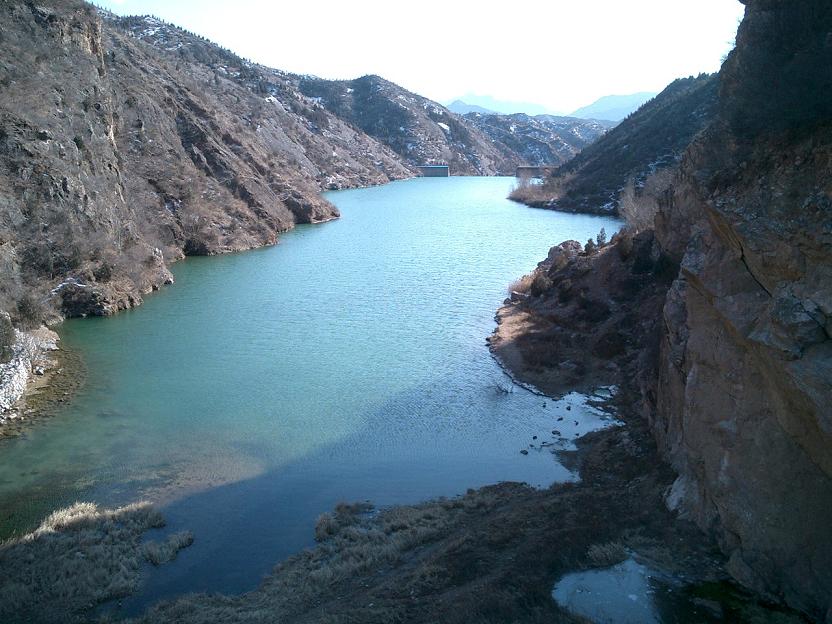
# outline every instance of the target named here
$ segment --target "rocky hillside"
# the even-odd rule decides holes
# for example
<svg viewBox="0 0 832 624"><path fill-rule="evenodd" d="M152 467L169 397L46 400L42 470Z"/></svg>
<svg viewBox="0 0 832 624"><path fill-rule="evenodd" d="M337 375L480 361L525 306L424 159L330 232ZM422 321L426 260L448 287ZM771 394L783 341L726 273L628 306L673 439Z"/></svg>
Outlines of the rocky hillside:
<svg viewBox="0 0 832 624"><path fill-rule="evenodd" d="M333 81L306 76L297 78L300 91L320 104L327 110L355 126L389 147L411 165L428 164L449 164L452 173L463 175L488 175L512 173L518 164L525 164L521 156L502 143L494 143L464 118L452 113L441 105L406 90L377 76L370 75L348 81Z"/></svg>
<svg viewBox="0 0 832 624"><path fill-rule="evenodd" d="M714 74L675 80L667 88L574 158L556 170L543 186L517 190L513 198L533 206L567 211L610 214L617 211L620 194L630 180L638 187L643 184L646 177L660 169L676 164L682 153L696 134L705 128L714 115L717 96L717 80Z"/></svg>
<svg viewBox="0 0 832 624"><path fill-rule="evenodd" d="M554 166L561 165L577 155L582 149L599 139L615 123L602 121L545 115L530 116L522 113L508 115L486 114L472 112L465 115L464 119L485 134L492 142L504 145L520 156L524 164L536 166Z"/></svg>
<svg viewBox="0 0 832 624"><path fill-rule="evenodd" d="M453 174L470 175L514 174L517 165L557 165L566 161L603 134L612 123L542 115L532 116L521 114L508 115L473 113L458 115L437 103L415 94L377 76L366 76L350 81L333 81L306 76L297 78L298 89L328 110L391 148L409 165L448 163Z"/></svg>
<svg viewBox="0 0 832 624"><path fill-rule="evenodd" d="M737 35L737 45L719 72L713 119L684 152L678 167L651 201L641 198L651 226L636 235L622 234L598 253L593 245L560 245L534 273L528 302L520 301L515 317L528 316L523 335L513 341L527 365L537 365L536 375L576 384L605 381L640 389L639 402L663 455L679 474L666 496L666 505L716 538L727 557L727 569L736 580L773 600L786 602L817 622L832 622L832 309L832 71L832 5L823 0L788 3L765 0L746 0L746 13ZM584 152L602 162L601 149L618 145L605 138Z"/></svg>
<svg viewBox="0 0 832 624"><path fill-rule="evenodd" d="M832 365L832 145L832 6L824 0L809 0L793 3L746 0L746 15L737 35L737 45L720 72L719 118L686 152L678 178L660 206L655 232L664 252L681 263L681 269L670 290L663 310L663 331L653 422L662 450L679 473L669 501L681 514L716 532L730 558L730 571L746 585L786 601L821 620L832 618Z"/></svg>
<svg viewBox="0 0 832 624"><path fill-rule="evenodd" d="M318 196L322 188L375 184L413 174L389 149L314 104L273 71L254 66L190 35L161 46L164 29L155 20L102 19L90 5L77 1L45 1L37 5L17 0L0 4L3 32L0 41L0 216L0 308L10 309L20 323L37 323L41 314L106 314L139 303L141 295L172 279L167 264L185 254L210 254L274 243L278 233L301 223L323 221L337 216L336 209ZM153 46L140 40L156 37Z"/></svg>

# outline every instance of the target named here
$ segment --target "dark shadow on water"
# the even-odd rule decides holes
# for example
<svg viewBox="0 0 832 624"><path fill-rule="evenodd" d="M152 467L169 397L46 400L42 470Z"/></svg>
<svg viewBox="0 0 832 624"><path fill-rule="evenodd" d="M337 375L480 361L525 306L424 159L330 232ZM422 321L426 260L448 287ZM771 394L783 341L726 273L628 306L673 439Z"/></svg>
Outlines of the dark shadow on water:
<svg viewBox="0 0 832 624"><path fill-rule="evenodd" d="M249 479L220 486L176 500L163 508L168 531L192 530L196 542L181 552L175 561L155 569L148 567L144 584L139 593L122 601L117 615L135 616L159 601L192 592L238 594L253 590L280 560L314 544L314 526L318 515L333 508L340 501L369 500L378 506L414 503L442 496L451 497L477 487L506 480L524 481L539 487L576 478L573 474L559 463L549 447L534 447L528 455L521 455L518 449L528 447L532 436L523 432L494 446L486 440L472 440L470 444L458 443L457 451L445 447L428 452L425 445L408 453L408 439L377 447L377 453L367 452L366 440L379 423L413 401L422 401L427 388L417 388L395 397L368 417L361 430L338 442L327 445L297 461ZM565 412L565 401L560 412L552 401L544 417L529 418L546 429L530 429L541 436L549 435L559 415L577 416L577 410ZM494 394L494 402L516 400L517 394L507 397ZM257 440L251 442L251 451L260 453Z"/></svg>

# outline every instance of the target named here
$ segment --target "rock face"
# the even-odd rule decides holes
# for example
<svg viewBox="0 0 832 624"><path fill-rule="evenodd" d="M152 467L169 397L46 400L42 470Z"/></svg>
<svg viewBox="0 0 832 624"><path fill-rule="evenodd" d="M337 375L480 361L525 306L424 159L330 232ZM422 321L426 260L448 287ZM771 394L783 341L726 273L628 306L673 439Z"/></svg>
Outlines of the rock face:
<svg viewBox="0 0 832 624"><path fill-rule="evenodd" d="M832 61L832 7L825 1L784 2L748 0L736 47L720 72L719 119L688 149L673 193L663 202L656 223L656 235L663 249L681 262L681 271L668 293L652 423L662 449L680 475L668 497L672 507L718 535L730 559L730 571L745 584L786 601L818 619L832 618L832 323L832 106L829 99Z"/></svg>
<svg viewBox="0 0 832 624"><path fill-rule="evenodd" d="M186 255L214 254L276 243L278 234L300 223L315 223L338 217L337 209L319 196L321 190L373 185L415 175L414 164L448 163L455 174L514 173L516 165L533 164L531 142L508 145L485 134L468 120L374 75L350 81L328 81L294 75L251 63L198 36L151 17L119 17L77 0L32 2L12 0L0 6L4 26L0 44L0 284L0 309L14 310L23 293L35 293L47 312L65 315L108 314L141 303L142 295L172 280L168 264ZM581 135L585 143L597 135L595 128Z"/></svg>

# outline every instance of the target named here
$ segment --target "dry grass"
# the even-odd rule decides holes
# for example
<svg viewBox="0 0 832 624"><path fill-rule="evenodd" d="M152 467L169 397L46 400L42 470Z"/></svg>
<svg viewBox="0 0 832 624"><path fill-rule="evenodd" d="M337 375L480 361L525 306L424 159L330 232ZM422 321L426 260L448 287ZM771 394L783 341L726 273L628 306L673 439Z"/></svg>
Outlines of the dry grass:
<svg viewBox="0 0 832 624"><path fill-rule="evenodd" d="M146 547L141 544L141 537L147 530L165 525L162 516L150 503L142 502L113 510L101 509L91 503L79 503L53 513L33 532L0 544L0 622L63 622L81 620L83 612L96 604L131 593L138 585L140 563L147 556Z"/></svg>
<svg viewBox="0 0 832 624"><path fill-rule="evenodd" d="M630 230L635 233L653 228L655 216L658 212L660 199L672 186L676 172L676 168L665 168L657 171L646 179L643 188L637 189L632 178L626 185L619 196L619 215L624 218Z"/></svg>
<svg viewBox="0 0 832 624"><path fill-rule="evenodd" d="M150 542L144 545L144 557L151 563L156 566L166 563L173 560L180 550L191 545L195 539L190 531L183 531L171 535L163 542Z"/></svg>
<svg viewBox="0 0 832 624"><path fill-rule="evenodd" d="M360 503L353 505L339 504L333 512L321 515L316 526L317 547L297 554L278 566L257 590L240 597L190 595L158 606L142 618L141 622L175 621L184 624L223 622L271 623L276 622L396 621L400 614L381 606L338 603L353 613L342 620L329 613L316 614L322 603L338 595L351 595L348 586L360 577L379 572L401 562L410 550L443 537L469 513L491 509L498 499L487 492L473 491L464 497L450 500L444 499L414 506L396 507L375 512L370 504ZM435 582L438 571L426 573L421 581L426 587Z"/></svg>
<svg viewBox="0 0 832 624"><path fill-rule="evenodd" d="M517 292L523 294L527 294L530 290L535 277L535 273L529 273L514 281L509 284L508 289L509 296L513 292Z"/></svg>
<svg viewBox="0 0 832 624"><path fill-rule="evenodd" d="M530 205L542 206L559 199L568 187L574 175L560 171L557 176L553 175L547 177L540 183L533 183L531 179L527 178L520 178L515 187L509 195L509 199L522 203Z"/></svg>

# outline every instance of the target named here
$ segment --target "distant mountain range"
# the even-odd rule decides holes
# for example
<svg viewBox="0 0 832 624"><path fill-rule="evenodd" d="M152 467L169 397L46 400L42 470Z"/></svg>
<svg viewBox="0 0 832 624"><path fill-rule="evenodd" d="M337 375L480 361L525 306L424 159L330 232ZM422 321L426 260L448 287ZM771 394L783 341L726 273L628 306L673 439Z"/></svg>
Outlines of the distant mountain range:
<svg viewBox="0 0 832 624"><path fill-rule="evenodd" d="M465 114L473 112L485 114L509 114L524 113L528 115L538 115L542 114L559 115L560 113L549 109L544 106L538 104L527 102L498 100L490 96L476 95L470 93L445 103L447 109L458 114Z"/></svg>
<svg viewBox="0 0 832 624"><path fill-rule="evenodd" d="M449 111L462 115L470 113L511 115L522 113L533 116L538 115L545 115L564 116L541 105L527 102L504 101L487 96L468 94L445 104ZM657 92L639 92L634 94L620 95L609 95L600 98L591 104L578 109L567 116L576 118L619 122L635 111L643 104L656 96Z"/></svg>
<svg viewBox="0 0 832 624"><path fill-rule="evenodd" d="M487 114L485 115L494 114L498 114L496 111L475 105L468 104L461 100L458 99L446 105L447 109L457 114L462 115L470 113Z"/></svg>
<svg viewBox="0 0 832 624"><path fill-rule="evenodd" d="M593 119L613 121L621 121L639 108L646 102L656 96L657 92L641 92L627 95L610 95L602 97L589 105L576 110L569 116L587 119Z"/></svg>

